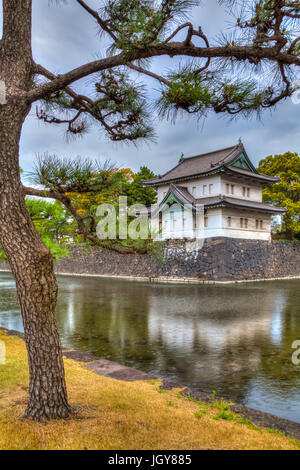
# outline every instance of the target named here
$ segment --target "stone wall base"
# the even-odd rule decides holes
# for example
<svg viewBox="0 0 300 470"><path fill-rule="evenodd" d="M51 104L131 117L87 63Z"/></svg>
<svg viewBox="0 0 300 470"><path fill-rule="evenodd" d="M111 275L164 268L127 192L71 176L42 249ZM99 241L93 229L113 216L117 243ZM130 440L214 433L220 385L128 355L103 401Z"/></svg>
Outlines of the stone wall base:
<svg viewBox="0 0 300 470"><path fill-rule="evenodd" d="M300 276L300 243L275 241L245 240L225 238L206 239L202 248L198 249L193 240L173 240L158 244L157 252L144 255L138 254L120 254L103 248L95 247L73 246L69 257L63 259L56 266L56 273L109 276L117 276L130 278L149 279L175 280L218 281L252 280L282 278ZM1 262L0 269L8 270L10 266Z"/></svg>
<svg viewBox="0 0 300 470"><path fill-rule="evenodd" d="M144 278L156 278L191 279L219 281L264 279L271 278L280 278L300 275L300 243L272 241L245 240L224 238L206 239L203 246L200 250L194 249L192 241L173 240L158 245L158 252L144 255L136 254L121 254L97 247L88 248L81 246L73 247L71 256L62 260L56 267L57 272L68 273L139 277Z"/></svg>

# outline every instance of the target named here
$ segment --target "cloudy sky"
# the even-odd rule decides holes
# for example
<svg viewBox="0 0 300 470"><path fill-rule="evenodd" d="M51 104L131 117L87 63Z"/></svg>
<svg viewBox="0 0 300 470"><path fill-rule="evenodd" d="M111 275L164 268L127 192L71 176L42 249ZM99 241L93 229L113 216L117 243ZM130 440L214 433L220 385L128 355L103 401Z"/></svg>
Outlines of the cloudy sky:
<svg viewBox="0 0 300 470"><path fill-rule="evenodd" d="M139 145L113 144L95 127L81 139L68 143L65 138L65 130L62 126L46 125L35 118L33 109L24 126L21 143L20 161L23 169L27 170L31 168L36 154L46 151L75 158L79 155L102 159L108 158L124 167L130 167L135 170L145 164L158 173L163 173L175 165L183 152L186 157L236 144L240 136L251 158L256 165L261 158L271 154L289 151L300 152L300 105L294 105L290 99L278 106L272 114L268 111L264 114L261 121L240 119L230 123L224 119L211 114L204 123L199 124L195 118L186 116L177 120L175 124L168 122L156 121L157 138L155 143ZM33 0L33 52L35 61L41 64L55 73L63 73L90 60L105 56L105 46L99 39L95 25L90 16L79 7L74 0L68 0L66 4L56 5L54 1L50 7L48 0ZM203 29L210 37L228 29L228 17L225 11L217 5L217 0L203 0L202 5L193 11L192 20L196 26L201 24ZM160 72L170 69L171 65L170 59L160 58L153 62L153 70ZM149 95L153 97L158 89L158 84L149 80ZM96 8L100 0L87 0L90 6ZM82 90L89 87L87 80L81 84Z"/></svg>

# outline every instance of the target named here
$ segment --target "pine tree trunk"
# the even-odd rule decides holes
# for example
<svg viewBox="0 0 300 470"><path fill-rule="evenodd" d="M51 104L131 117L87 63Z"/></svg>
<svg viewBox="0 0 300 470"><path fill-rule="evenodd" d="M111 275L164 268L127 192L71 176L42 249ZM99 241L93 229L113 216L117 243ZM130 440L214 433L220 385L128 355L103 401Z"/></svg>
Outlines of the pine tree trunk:
<svg viewBox="0 0 300 470"><path fill-rule="evenodd" d="M29 401L25 416L40 421L48 419L65 418L69 416L70 412L67 396L61 348L55 315L57 287L51 254L40 238L31 220L25 204L25 199L19 171L19 142L23 123L30 109L30 105L26 101L25 92L29 89L31 82L31 0L3 0L3 11L4 21L3 36L0 46L0 79L4 85L6 93L6 104L0 103L0 242L6 254L16 281L18 295L21 308L28 356L30 374Z"/></svg>

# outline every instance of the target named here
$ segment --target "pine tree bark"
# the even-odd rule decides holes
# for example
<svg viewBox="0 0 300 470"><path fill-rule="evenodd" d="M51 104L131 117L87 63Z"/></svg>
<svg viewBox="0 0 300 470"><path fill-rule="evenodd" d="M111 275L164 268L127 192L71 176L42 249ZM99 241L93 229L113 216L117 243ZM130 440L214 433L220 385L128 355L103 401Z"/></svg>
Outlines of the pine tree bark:
<svg viewBox="0 0 300 470"><path fill-rule="evenodd" d="M27 101L27 93L32 85L31 22L31 0L3 0L3 35L0 44L0 79L5 90L5 104L3 97L0 106L0 242L6 254L16 281L18 295L21 308L28 356L30 374L29 397L28 406L24 416L38 421L69 417L70 407L68 403L61 348L55 314L57 287L51 254L40 238L31 220L25 204L25 198L19 172L19 144L23 123L30 110L30 105Z"/></svg>

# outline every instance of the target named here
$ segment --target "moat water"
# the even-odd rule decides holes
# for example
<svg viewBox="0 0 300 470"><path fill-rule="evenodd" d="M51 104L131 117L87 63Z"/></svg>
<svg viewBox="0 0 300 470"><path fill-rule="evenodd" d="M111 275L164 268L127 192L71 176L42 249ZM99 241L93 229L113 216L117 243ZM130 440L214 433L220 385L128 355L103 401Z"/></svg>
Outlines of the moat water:
<svg viewBox="0 0 300 470"><path fill-rule="evenodd" d="M292 364L293 342L300 339L300 280L277 281L218 286L208 285L199 286L150 284L95 278L58 276L59 292L57 311L57 318L63 345L84 351L137 368L180 383L200 388L210 393L214 390L223 397L300 423L300 365ZM0 273L0 326L21 331L23 330L14 280L9 273Z"/></svg>

